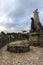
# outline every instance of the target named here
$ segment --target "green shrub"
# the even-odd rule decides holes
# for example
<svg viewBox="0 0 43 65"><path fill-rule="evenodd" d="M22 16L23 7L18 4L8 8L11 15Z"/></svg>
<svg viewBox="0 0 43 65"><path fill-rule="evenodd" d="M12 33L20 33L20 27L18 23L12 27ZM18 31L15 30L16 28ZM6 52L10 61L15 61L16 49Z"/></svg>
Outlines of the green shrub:
<svg viewBox="0 0 43 65"><path fill-rule="evenodd" d="M27 44L23 41L19 44L23 45Z"/></svg>

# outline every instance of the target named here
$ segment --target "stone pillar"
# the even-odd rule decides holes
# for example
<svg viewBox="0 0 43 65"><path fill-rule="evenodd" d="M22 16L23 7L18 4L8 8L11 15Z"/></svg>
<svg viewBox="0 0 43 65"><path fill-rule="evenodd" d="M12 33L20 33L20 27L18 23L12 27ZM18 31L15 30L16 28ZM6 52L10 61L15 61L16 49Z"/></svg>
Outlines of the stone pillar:
<svg viewBox="0 0 43 65"><path fill-rule="evenodd" d="M40 28L38 24L39 23L40 23L39 17L38 14L38 10L37 8L34 12L34 25L37 30L41 29Z"/></svg>

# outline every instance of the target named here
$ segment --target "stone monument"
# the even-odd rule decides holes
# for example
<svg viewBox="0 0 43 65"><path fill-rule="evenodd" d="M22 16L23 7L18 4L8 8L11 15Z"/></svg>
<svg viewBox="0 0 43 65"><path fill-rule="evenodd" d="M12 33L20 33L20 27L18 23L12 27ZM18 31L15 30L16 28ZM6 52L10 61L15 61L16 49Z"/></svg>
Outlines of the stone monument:
<svg viewBox="0 0 43 65"><path fill-rule="evenodd" d="M38 9L37 8L34 12L34 17L31 17L31 28L30 32L29 41L31 44L32 45L36 45L34 46L38 45L43 46L43 27L40 22L39 17L38 13L39 14Z"/></svg>

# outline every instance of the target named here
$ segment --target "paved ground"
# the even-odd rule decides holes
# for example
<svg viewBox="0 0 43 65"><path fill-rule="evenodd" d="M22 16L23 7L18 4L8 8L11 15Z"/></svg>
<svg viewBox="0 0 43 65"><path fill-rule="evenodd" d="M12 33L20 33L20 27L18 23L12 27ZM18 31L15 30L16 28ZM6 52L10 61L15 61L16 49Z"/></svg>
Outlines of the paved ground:
<svg viewBox="0 0 43 65"><path fill-rule="evenodd" d="M7 51L6 48L7 50L7 45L5 46L1 49L0 50L0 65L43 65L43 48L37 47L35 47L31 46L30 49L31 47L30 51L29 51L25 53L12 53Z"/></svg>

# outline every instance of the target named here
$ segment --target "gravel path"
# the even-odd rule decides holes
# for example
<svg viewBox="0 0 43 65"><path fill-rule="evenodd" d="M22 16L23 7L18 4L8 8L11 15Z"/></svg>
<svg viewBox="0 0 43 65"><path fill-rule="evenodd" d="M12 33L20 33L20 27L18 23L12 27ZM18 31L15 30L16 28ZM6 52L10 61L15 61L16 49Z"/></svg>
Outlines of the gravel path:
<svg viewBox="0 0 43 65"><path fill-rule="evenodd" d="M25 53L12 53L7 51L6 48L7 50L7 45L5 46L1 49L0 50L0 65L43 65L43 48L37 47L30 46L32 47L30 47L30 51L29 51Z"/></svg>

